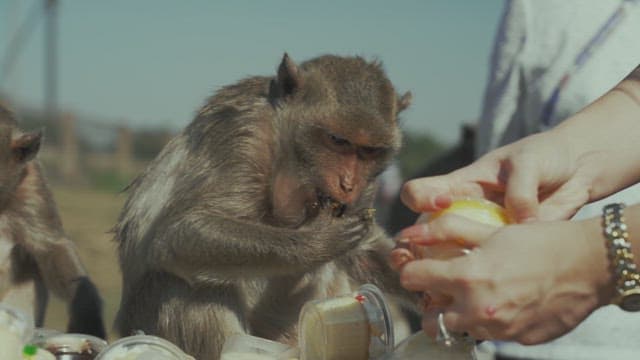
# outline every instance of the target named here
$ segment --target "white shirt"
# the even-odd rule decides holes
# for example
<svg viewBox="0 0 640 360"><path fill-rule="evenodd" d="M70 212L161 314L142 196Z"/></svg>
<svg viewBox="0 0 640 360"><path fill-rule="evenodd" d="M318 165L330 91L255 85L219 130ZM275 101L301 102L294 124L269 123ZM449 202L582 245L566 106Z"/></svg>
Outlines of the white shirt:
<svg viewBox="0 0 640 360"><path fill-rule="evenodd" d="M513 0L507 2L495 42L491 62L491 69L477 136L476 155L481 155L490 150L548 128L542 124L542 109L558 83L586 44L621 4L622 0ZM570 333L551 342L535 346L524 346L513 343L497 343L498 351L507 356L542 359L640 359L640 313L626 313L614 306L607 306L596 311ZM573 73L561 94L551 119L551 127L578 111L609 90L640 64L640 3L626 5L626 15L609 36L592 54L583 67ZM629 204L640 202L640 184L584 207L574 218L599 217L603 204L621 200Z"/></svg>

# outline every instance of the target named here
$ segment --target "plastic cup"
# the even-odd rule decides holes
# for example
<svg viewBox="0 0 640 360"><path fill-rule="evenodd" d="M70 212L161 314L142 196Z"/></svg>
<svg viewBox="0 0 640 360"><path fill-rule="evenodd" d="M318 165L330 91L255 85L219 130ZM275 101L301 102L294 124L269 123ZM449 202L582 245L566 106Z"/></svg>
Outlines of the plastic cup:
<svg viewBox="0 0 640 360"><path fill-rule="evenodd" d="M32 319L30 317L19 310L6 305L0 304L0 348L5 356L10 360L21 359L22 349L32 335L34 327Z"/></svg>
<svg viewBox="0 0 640 360"><path fill-rule="evenodd" d="M359 360L375 359L392 350L394 345L394 338L391 315L381 292L375 285L365 284L355 294L323 300L312 301L305 304L301 312L299 323L299 339L301 356L301 360L336 360L340 359Z"/></svg>
<svg viewBox="0 0 640 360"><path fill-rule="evenodd" d="M181 349L172 343L159 337L148 335L137 335L123 338L113 343L100 352L96 360L189 360L193 360L193 358L184 353Z"/></svg>
<svg viewBox="0 0 640 360"><path fill-rule="evenodd" d="M220 360L279 360L298 359L298 350L287 345L266 339L244 334L235 334L228 338L223 347L221 352L221 356Z"/></svg>
<svg viewBox="0 0 640 360"><path fill-rule="evenodd" d="M40 341L33 343L36 345L48 351L54 355L57 360L91 360L95 359L101 351L107 347L107 342L102 339L90 335L82 334L75 334L59 334L46 337Z"/></svg>

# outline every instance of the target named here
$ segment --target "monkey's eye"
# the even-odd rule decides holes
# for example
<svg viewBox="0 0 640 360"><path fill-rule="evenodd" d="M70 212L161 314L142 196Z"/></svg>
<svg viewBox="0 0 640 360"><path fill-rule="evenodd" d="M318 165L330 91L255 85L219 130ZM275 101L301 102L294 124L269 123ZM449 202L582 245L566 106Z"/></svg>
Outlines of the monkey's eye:
<svg viewBox="0 0 640 360"><path fill-rule="evenodd" d="M386 148L380 147L363 146L359 148L359 151L360 155L366 158L371 158L379 156L383 154Z"/></svg>
<svg viewBox="0 0 640 360"><path fill-rule="evenodd" d="M350 143L348 140L344 139L332 134L329 134L328 136L332 143L336 145L341 147L350 145Z"/></svg>

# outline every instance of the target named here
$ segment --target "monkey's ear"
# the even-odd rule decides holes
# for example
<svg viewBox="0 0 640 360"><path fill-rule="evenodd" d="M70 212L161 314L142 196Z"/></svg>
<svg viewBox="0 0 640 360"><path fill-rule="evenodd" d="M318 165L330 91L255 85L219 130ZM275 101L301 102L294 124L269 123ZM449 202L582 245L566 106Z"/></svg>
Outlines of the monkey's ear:
<svg viewBox="0 0 640 360"><path fill-rule="evenodd" d="M281 98L289 96L296 92L301 87L303 83L298 67L292 59L285 53L278 68L276 79L273 82L271 88L272 96Z"/></svg>
<svg viewBox="0 0 640 360"><path fill-rule="evenodd" d="M412 92L408 91L402 95L397 101L397 113L401 112L410 106L412 99Z"/></svg>
<svg viewBox="0 0 640 360"><path fill-rule="evenodd" d="M27 133L12 142L11 146L12 152L15 158L20 162L26 162L34 158L38 152L41 144L42 135L42 131L35 132Z"/></svg>

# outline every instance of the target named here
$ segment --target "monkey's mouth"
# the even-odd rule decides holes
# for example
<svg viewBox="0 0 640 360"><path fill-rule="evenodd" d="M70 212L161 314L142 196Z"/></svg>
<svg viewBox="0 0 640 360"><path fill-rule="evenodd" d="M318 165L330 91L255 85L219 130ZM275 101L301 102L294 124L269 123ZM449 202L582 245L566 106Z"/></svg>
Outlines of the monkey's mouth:
<svg viewBox="0 0 640 360"><path fill-rule="evenodd" d="M325 209L327 208L331 210L332 216L337 217L341 217L344 213L346 211L347 205L340 202L334 199L330 196L325 194L320 190L316 190L317 197L316 201L313 205L317 208Z"/></svg>

